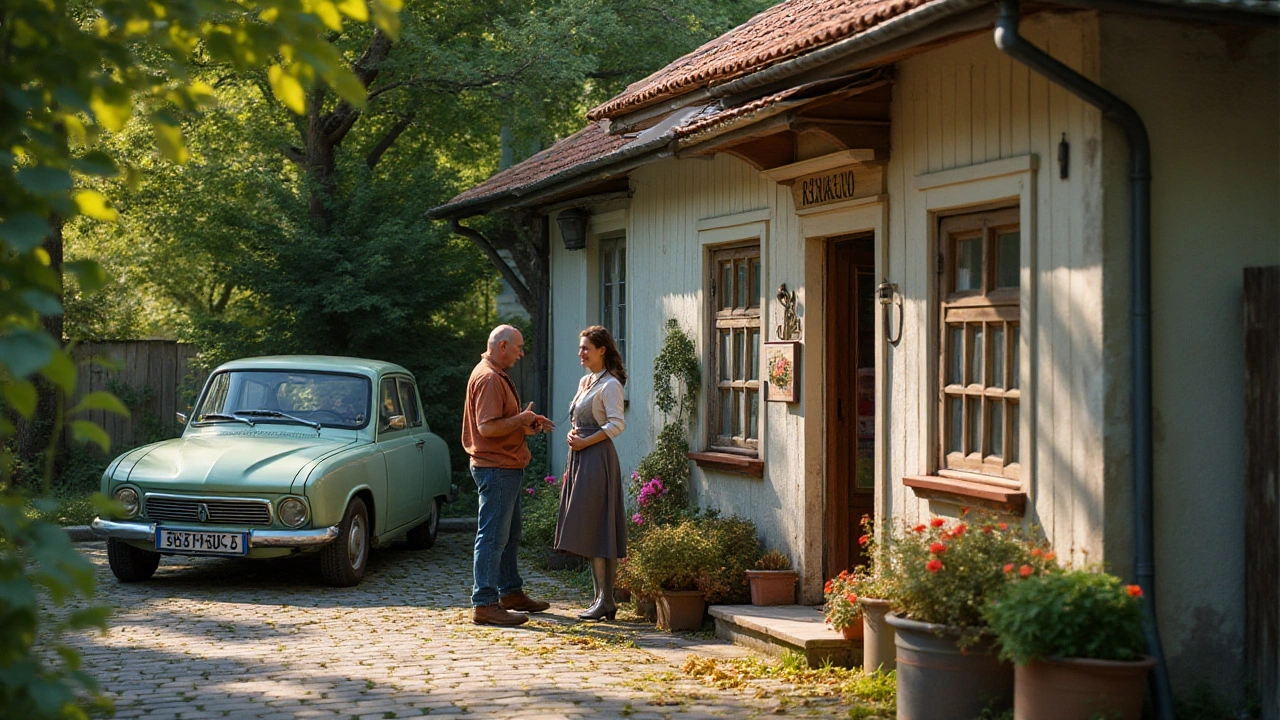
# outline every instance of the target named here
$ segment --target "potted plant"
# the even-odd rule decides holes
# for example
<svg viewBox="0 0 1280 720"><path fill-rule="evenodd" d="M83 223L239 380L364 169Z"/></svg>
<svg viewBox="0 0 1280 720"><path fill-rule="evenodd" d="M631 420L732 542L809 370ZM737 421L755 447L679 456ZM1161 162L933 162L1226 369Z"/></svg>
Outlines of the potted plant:
<svg viewBox="0 0 1280 720"><path fill-rule="evenodd" d="M1020 720L1052 720L1071 718L1105 717L1111 720L1137 720L1141 714L1146 677L1156 660L1143 654L1146 646L1142 623L1141 590L1138 585L1124 585L1119 578L1096 570L1079 570L1033 575L1006 585L987 605L984 614L1001 645L1001 657L1015 662L1015 716Z"/></svg>
<svg viewBox="0 0 1280 720"><path fill-rule="evenodd" d="M798 577L796 571L792 569L789 558L778 550L772 549L760 557L751 569L745 571L750 587L751 604L760 606L793 604L795 599L795 587Z"/></svg>
<svg viewBox="0 0 1280 720"><path fill-rule="evenodd" d="M653 527L645 532L641 542L629 548L628 565L628 579L633 591L651 595L657 599L657 627L664 630L688 630L700 628L705 610L705 589L711 587L714 577L710 572L716 559L715 548L693 520L678 524Z"/></svg>
<svg viewBox="0 0 1280 720"><path fill-rule="evenodd" d="M893 578L885 545L877 543L874 525L869 515L863 515L861 522L863 534L857 539L867 559L866 563L854 569L844 581L845 593L856 596L861 618L863 649L863 668L871 672L895 670L896 666L896 650L894 629L884 619L892 607L889 599L893 594Z"/></svg>
<svg viewBox="0 0 1280 720"><path fill-rule="evenodd" d="M863 639L862 607L859 603L859 598L854 591L852 574L846 570L826 582L824 587L825 597L824 613L828 624L836 631L841 633L848 640Z"/></svg>
<svg viewBox="0 0 1280 720"><path fill-rule="evenodd" d="M960 521L949 523L941 518L898 531L887 554L894 576L891 600L896 610L885 618L895 631L899 717L938 720L969 720L987 710L1004 710L1013 702L1013 666L1000 660L982 612L987 600L1013 579L1053 570L1053 553L1024 535L1021 529L991 517L966 520L963 514Z"/></svg>

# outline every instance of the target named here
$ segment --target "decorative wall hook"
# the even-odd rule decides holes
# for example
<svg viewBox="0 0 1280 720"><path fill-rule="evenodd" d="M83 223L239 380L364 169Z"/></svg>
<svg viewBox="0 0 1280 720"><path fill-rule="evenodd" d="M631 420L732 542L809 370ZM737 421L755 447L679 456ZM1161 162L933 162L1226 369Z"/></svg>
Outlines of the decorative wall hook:
<svg viewBox="0 0 1280 720"><path fill-rule="evenodd" d="M783 323L776 328L777 338L784 341L800 340L802 332L801 322L795 312L797 302L795 291L788 291L787 286L783 282L778 291L776 297L783 308Z"/></svg>

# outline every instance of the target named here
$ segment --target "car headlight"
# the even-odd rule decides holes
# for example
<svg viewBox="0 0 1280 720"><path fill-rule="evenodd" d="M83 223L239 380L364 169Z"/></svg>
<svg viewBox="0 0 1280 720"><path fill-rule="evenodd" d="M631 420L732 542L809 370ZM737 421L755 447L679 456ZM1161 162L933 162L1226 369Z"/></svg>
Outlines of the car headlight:
<svg viewBox="0 0 1280 720"><path fill-rule="evenodd" d="M307 519L307 506L301 499L293 497L289 497L280 502L278 509L278 515L281 522L288 527L295 528L299 527L305 523Z"/></svg>
<svg viewBox="0 0 1280 720"><path fill-rule="evenodd" d="M114 500L122 506L124 518L133 518L139 513L140 505L138 493L133 489L128 487L124 487L117 490L114 494Z"/></svg>

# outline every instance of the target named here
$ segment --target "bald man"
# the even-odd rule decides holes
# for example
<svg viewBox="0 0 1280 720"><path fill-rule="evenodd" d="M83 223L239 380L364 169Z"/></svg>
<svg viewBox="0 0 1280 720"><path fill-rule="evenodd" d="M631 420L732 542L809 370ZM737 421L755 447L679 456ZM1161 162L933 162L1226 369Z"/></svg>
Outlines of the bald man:
<svg viewBox="0 0 1280 720"><path fill-rule="evenodd" d="M473 623L485 625L518 625L527 621L525 613L545 611L550 603L530 599L523 591L523 581L517 569L517 555L522 529L519 501L524 471L531 458L525 439L529 435L551 431L555 426L549 419L532 411L532 402L522 409L514 384L505 372L524 356L524 341L519 329L509 325L500 325L491 332L486 351L469 377L462 429L462 443L470 459L470 470L478 490L479 502L477 533L474 550Z"/></svg>

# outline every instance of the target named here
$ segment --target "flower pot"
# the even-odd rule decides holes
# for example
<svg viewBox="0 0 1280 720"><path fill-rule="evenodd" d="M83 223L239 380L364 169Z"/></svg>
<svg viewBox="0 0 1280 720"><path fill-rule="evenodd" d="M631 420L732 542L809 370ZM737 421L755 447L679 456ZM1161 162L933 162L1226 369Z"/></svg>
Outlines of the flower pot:
<svg viewBox="0 0 1280 720"><path fill-rule="evenodd" d="M697 630L701 628L705 607L705 595L700 591L663 591L659 593L657 600L657 629L672 631L679 630Z"/></svg>
<svg viewBox="0 0 1280 720"><path fill-rule="evenodd" d="M859 620L850 625L843 628L840 631L844 639L849 640L862 640L864 635L864 629L861 620Z"/></svg>
<svg viewBox="0 0 1280 720"><path fill-rule="evenodd" d="M895 630L885 622L885 617L891 608L888 600L869 598L859 598L863 613L862 623L863 629L863 666L868 672L878 670L887 672L896 669Z"/></svg>
<svg viewBox="0 0 1280 720"><path fill-rule="evenodd" d="M1156 660L1145 655L1138 661L1111 661L1076 658L1064 658L1033 662L1015 669L1015 720L1068 720L1076 718L1106 717L1110 720L1138 720L1141 716L1147 676Z"/></svg>
<svg viewBox="0 0 1280 720"><path fill-rule="evenodd" d="M757 606L786 605L793 604L795 599L795 586L798 576L797 572L793 570L747 570L746 575L749 581L752 604Z"/></svg>
<svg viewBox="0 0 1280 720"><path fill-rule="evenodd" d="M1014 689L1014 670L1012 665L999 661L993 642L985 639L962 650L956 643L958 630L947 626L913 621L889 612L885 621L896 631L897 683L897 720L971 720L988 710L1000 712L1012 705Z"/></svg>
<svg viewBox="0 0 1280 720"><path fill-rule="evenodd" d="M632 598L632 594L629 588L618 586L615 590L614 594L616 602L621 603L629 602Z"/></svg>
<svg viewBox="0 0 1280 720"><path fill-rule="evenodd" d="M656 598L638 593L634 593L633 597L636 613L648 621L656 621Z"/></svg>

